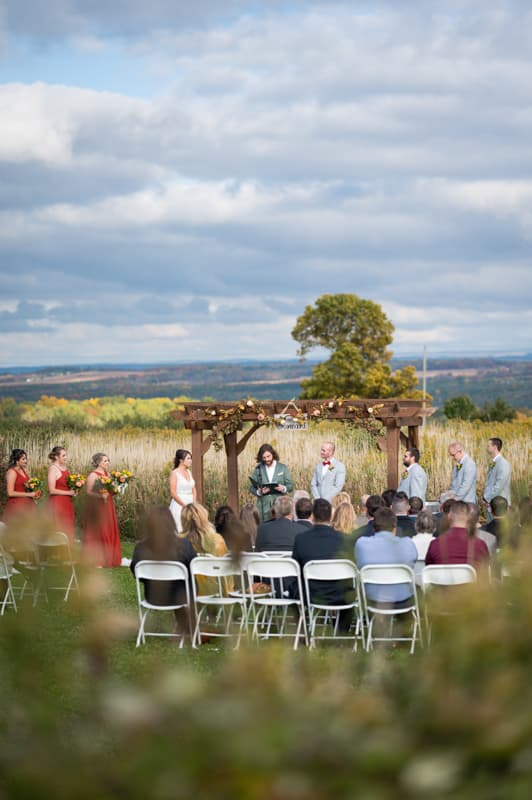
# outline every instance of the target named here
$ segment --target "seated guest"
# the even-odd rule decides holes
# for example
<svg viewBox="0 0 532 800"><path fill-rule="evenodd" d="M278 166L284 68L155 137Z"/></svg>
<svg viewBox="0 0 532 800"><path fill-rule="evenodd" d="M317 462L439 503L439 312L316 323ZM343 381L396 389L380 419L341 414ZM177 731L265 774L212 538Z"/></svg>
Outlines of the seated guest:
<svg viewBox="0 0 532 800"><path fill-rule="evenodd" d="M244 527L230 506L220 506L215 513L214 524L216 532L221 535L224 539L228 549L233 553L238 553L244 551L251 551L252 547L252 541L251 537L246 531Z"/></svg>
<svg viewBox="0 0 532 800"><path fill-rule="evenodd" d="M339 505L344 502L351 503L351 499L349 493L345 492L346 491L342 491L335 495L331 501L333 514L334 516L334 512Z"/></svg>
<svg viewBox="0 0 532 800"><path fill-rule="evenodd" d="M383 491L381 496L383 500L386 507L391 508L393 500L396 494L397 490L391 489L387 489Z"/></svg>
<svg viewBox="0 0 532 800"><path fill-rule="evenodd" d="M260 525L257 532L257 537L255 547L256 551L292 551L293 546L296 535L306 528L293 521L293 502L292 498L285 496L280 496L275 499L273 506L273 510L275 515L273 519Z"/></svg>
<svg viewBox="0 0 532 800"><path fill-rule="evenodd" d="M405 564L414 570L417 557L417 549L410 537L396 537L397 526L396 517L392 510L387 508L380 508L375 511L374 520L374 535L370 537L361 537L356 541L354 551L356 564L361 568L367 565L390 564ZM411 597L410 584L395 584L390 586L374 584L366 584L366 592L368 599L377 602L399 604L408 603Z"/></svg>
<svg viewBox="0 0 532 800"><path fill-rule="evenodd" d="M449 492L441 493L440 500L440 511L433 514L436 524L435 538L436 537L445 532L450 528L449 513L450 509L455 499L454 496L454 492Z"/></svg>
<svg viewBox="0 0 532 800"><path fill-rule="evenodd" d="M342 502L336 506L333 512L332 523L332 527L344 534L352 535L354 533L356 522L356 517L354 508L350 502Z"/></svg>
<svg viewBox="0 0 532 800"><path fill-rule="evenodd" d="M229 551L223 537L217 533L209 520L207 509L198 503L194 502L183 507L181 514L182 531L178 536L189 541L197 555L225 556ZM218 588L217 579L204 576L197 576L196 580L199 593L204 595L217 593ZM233 585L232 581L227 581L227 591L232 590Z"/></svg>
<svg viewBox="0 0 532 800"><path fill-rule="evenodd" d="M293 547L292 556L300 565L302 571L305 564L313 560L327 560L345 557L345 536L331 526L332 506L330 502L321 498L314 500L312 509L313 527L303 531L296 536ZM338 581L309 581L309 588L311 599L315 602L336 605L353 602L352 583L348 584ZM348 633L354 611L350 608L341 610L339 614L338 628L341 633Z"/></svg>
<svg viewBox="0 0 532 800"><path fill-rule="evenodd" d="M240 513L240 520L250 540L253 548L255 543L258 526L260 525L260 516L255 505L252 503L245 503L242 507Z"/></svg>
<svg viewBox="0 0 532 800"><path fill-rule="evenodd" d="M481 527L496 537L497 543L500 546L503 530L504 532L505 525L508 521L507 517L508 511L508 502L506 498L500 495L493 497L489 503L492 518L490 522Z"/></svg>
<svg viewBox="0 0 532 800"><path fill-rule="evenodd" d="M356 529L354 533L354 537L357 538L361 536L372 536L374 532L373 528L374 522L374 515L377 509L385 507L385 503L383 499L380 495L371 495L367 498L366 505L366 510L367 520L366 524Z"/></svg>
<svg viewBox="0 0 532 800"><path fill-rule="evenodd" d="M423 500L419 497L413 496L409 498L409 509L408 513L410 517L415 517L423 510L424 504Z"/></svg>
<svg viewBox="0 0 532 800"><path fill-rule="evenodd" d="M313 504L309 497L300 497L295 503L295 514L294 521L296 521L300 527L305 527L310 528L313 524L311 520L312 510Z"/></svg>
<svg viewBox="0 0 532 800"><path fill-rule="evenodd" d="M135 568L139 561L145 560L164 561L178 561L188 567L196 553L188 539L178 538L174 517L167 506L156 506L147 513L143 525L143 537L135 546L130 566L131 570L135 576ZM186 598L184 581L151 581L144 578L143 582L145 601L158 605L171 605L185 602ZM180 632L188 632L188 614L186 609L180 609L175 612L177 625Z"/></svg>
<svg viewBox="0 0 532 800"><path fill-rule="evenodd" d="M469 524L468 531L471 536L475 536L485 542L491 559L495 558L497 547L497 540L495 536L481 527L480 522L480 510L478 504L472 503L468 503L469 513Z"/></svg>
<svg viewBox="0 0 532 800"><path fill-rule="evenodd" d="M430 543L425 559L426 565L435 564L458 564L469 563L476 567L489 560L488 548L484 542L469 533L470 514L467 502L454 500L449 511L450 528L436 539Z"/></svg>
<svg viewBox="0 0 532 800"><path fill-rule="evenodd" d="M367 521L366 506L367 501L370 495L367 494L363 494L360 498L358 504L356 508L357 517L355 529L365 525Z"/></svg>
<svg viewBox="0 0 532 800"><path fill-rule="evenodd" d="M415 520L409 516L409 510L410 506L408 498L404 492L397 492L394 497L391 508L397 519L397 536L413 536L415 533Z"/></svg>
<svg viewBox="0 0 532 800"><path fill-rule="evenodd" d="M416 547L418 560L424 560L429 546L434 537L434 533L436 529L436 524L432 514L428 511L421 511L417 516L415 522L415 535L411 538Z"/></svg>
<svg viewBox="0 0 532 800"><path fill-rule="evenodd" d="M297 504L298 500L303 498L310 499L310 495L308 491L300 489L294 490L293 496L294 510L293 521L298 521L297 510ZM310 500L310 505L312 508L312 500ZM308 518L310 519L310 511Z"/></svg>

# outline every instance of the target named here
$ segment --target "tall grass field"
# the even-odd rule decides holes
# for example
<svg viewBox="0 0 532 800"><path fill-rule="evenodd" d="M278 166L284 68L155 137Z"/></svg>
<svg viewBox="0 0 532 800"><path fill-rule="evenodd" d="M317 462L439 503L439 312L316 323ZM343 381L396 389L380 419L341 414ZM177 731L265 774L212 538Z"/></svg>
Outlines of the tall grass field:
<svg viewBox="0 0 532 800"><path fill-rule="evenodd" d="M138 517L144 508L153 504L169 502L168 480L176 448L190 448L190 434L187 430L163 429L130 429L89 431L78 433L54 431L53 437L44 430L21 425L16 431L0 435L0 446L4 462L12 447L23 447L28 453L31 473L45 478L48 464L47 456L51 447L59 444L67 447L70 471L87 473L90 469L91 456L100 450L108 454L113 468L129 468L136 476L125 495L116 499L120 527L123 538L135 538ZM379 451L372 436L366 432L336 423L323 422L307 431L283 431L261 428L252 438L239 458L240 505L253 499L248 490L248 478L254 468L257 450L262 443L269 442L278 450L281 461L289 466L296 488L308 490L313 469L318 460L321 442L329 439L336 443L336 455L347 467L346 489L354 501L363 493L381 493L386 487L386 455ZM475 461L479 470L478 493L484 485L489 462L485 444L490 436L499 436L503 441L503 453L512 466L512 491L514 500L530 494L530 441L532 430L532 419L508 423L452 422L445 424L428 421L421 430L421 462L428 475L427 499L437 499L440 493L449 487L452 463L447 451L449 443L455 440L461 441ZM205 482L205 502L212 516L216 507L227 502L227 483L225 454L211 447L204 458ZM81 495L76 501L78 517L84 500Z"/></svg>

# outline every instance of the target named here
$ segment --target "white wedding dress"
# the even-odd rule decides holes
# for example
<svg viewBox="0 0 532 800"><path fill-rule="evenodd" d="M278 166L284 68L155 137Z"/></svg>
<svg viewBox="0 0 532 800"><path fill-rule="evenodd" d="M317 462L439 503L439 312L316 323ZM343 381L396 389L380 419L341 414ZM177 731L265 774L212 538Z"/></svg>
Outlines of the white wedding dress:
<svg viewBox="0 0 532 800"><path fill-rule="evenodd" d="M180 472L176 470L176 494L178 495L185 505L187 505L193 502L193 490L195 486L195 482L191 475L190 479L188 479L183 476ZM182 506L172 498L169 508L174 518L178 532L182 532L181 517Z"/></svg>

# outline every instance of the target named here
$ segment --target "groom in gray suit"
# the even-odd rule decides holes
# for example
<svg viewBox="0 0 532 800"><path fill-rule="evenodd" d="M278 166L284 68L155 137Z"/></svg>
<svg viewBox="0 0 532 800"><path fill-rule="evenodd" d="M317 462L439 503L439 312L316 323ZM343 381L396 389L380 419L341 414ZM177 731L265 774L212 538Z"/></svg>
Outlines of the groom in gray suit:
<svg viewBox="0 0 532 800"><path fill-rule="evenodd" d="M329 442L324 442L320 451L321 462L316 465L311 483L311 492L314 499L322 498L332 502L333 497L337 495L342 489L344 485L346 472L344 464L334 458L335 447L333 443Z"/></svg>
<svg viewBox="0 0 532 800"><path fill-rule="evenodd" d="M487 507L494 497L499 496L504 497L510 506L510 492L511 470L510 463L501 455L502 445L502 439L495 437L488 439L487 450L492 459L489 466L486 483L483 494L483 499Z"/></svg>

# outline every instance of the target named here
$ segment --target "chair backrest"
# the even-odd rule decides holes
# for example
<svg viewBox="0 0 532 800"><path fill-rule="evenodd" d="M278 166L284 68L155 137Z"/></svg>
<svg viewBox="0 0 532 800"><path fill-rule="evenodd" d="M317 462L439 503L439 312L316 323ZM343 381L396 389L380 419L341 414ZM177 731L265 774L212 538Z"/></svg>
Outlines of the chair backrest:
<svg viewBox="0 0 532 800"><path fill-rule="evenodd" d="M270 550L266 551L261 551L263 556L269 558L291 558L292 554L291 550L285 550L287 551L279 550Z"/></svg>
<svg viewBox="0 0 532 800"><path fill-rule="evenodd" d="M448 586L465 584L475 582L477 578L477 574L475 568L468 564L459 564L445 565L429 565L424 567L422 573L422 584L423 588L431 585Z"/></svg>
<svg viewBox="0 0 532 800"><path fill-rule="evenodd" d="M33 543L39 564L52 563L60 563L72 560L69 536L62 532L55 532L49 534L44 538L36 540Z"/></svg>
<svg viewBox="0 0 532 800"><path fill-rule="evenodd" d="M160 581L181 580L188 581L188 571L185 565L179 562L171 561L142 560L135 565L135 576L138 580L142 579Z"/></svg>
<svg viewBox="0 0 532 800"><path fill-rule="evenodd" d="M249 560L247 567L248 575L257 574L264 578L279 578L296 577L300 578L300 568L298 562L289 557L277 556L279 557L260 557Z"/></svg>
<svg viewBox="0 0 532 800"><path fill-rule="evenodd" d="M222 578L240 575L241 571L239 564L234 562L232 559L225 556L215 557L217 556L197 556L190 562L190 574L193 576L198 575L218 578Z"/></svg>
<svg viewBox="0 0 532 800"><path fill-rule="evenodd" d="M305 580L320 580L324 581L339 580L351 580L355 581L357 579L358 571L354 563L346 559L332 559L330 560L315 560L307 562L303 568L303 573Z"/></svg>
<svg viewBox="0 0 532 800"><path fill-rule="evenodd" d="M415 587L414 570L407 565L399 564L380 564L378 565L367 565L361 568L360 573L360 579L363 584L369 583L390 585L406 583L412 583Z"/></svg>
<svg viewBox="0 0 532 800"><path fill-rule="evenodd" d="M247 572L249 562L258 558L263 560L266 556L262 553L248 552L241 552L238 557L238 561L242 570Z"/></svg>

